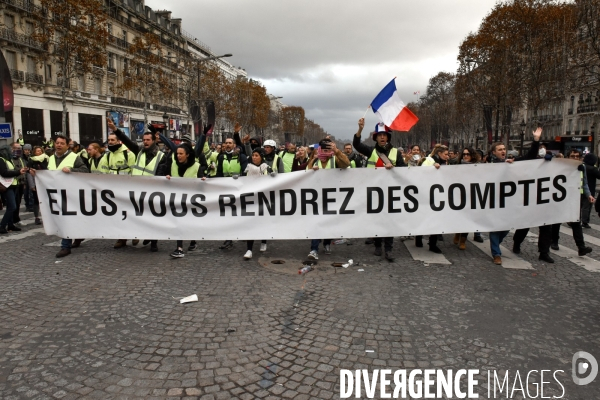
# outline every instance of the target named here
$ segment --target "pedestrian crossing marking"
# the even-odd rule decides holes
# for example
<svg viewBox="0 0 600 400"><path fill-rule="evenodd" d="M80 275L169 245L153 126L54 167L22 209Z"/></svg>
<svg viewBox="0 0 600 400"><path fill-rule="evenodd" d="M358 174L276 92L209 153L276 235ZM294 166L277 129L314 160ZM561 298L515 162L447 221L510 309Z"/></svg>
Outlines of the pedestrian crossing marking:
<svg viewBox="0 0 600 400"><path fill-rule="evenodd" d="M559 256L566 259L575 264L591 272L600 272L600 262L590 257L586 256L579 256L577 251L571 249L565 246L559 245L559 250L555 250L551 249L551 253ZM532 242L537 243L538 235L530 232L526 236L530 238L529 241Z"/></svg>
<svg viewBox="0 0 600 400"><path fill-rule="evenodd" d="M412 241L405 241L403 242L405 246L411 255L413 259L417 261L421 261L427 264L438 264L451 265L452 263L442 254L437 254L429 251L426 243L420 248L415 246L415 242L411 240Z"/></svg>
<svg viewBox="0 0 600 400"><path fill-rule="evenodd" d="M501 245L500 247L502 255L502 267L507 269L530 270L535 270L529 262L519 257L511 251ZM489 239L484 239L484 243L475 242L469 239L468 241L490 257L490 263L492 263L490 245Z"/></svg>
<svg viewBox="0 0 600 400"><path fill-rule="evenodd" d="M586 243L590 243L597 246L600 246L600 239L590 235L585 235L584 233L584 239ZM563 234L573 237L572 229L570 227L566 227L561 225L560 229L560 233ZM598 228L600 228L600 226L596 225Z"/></svg>

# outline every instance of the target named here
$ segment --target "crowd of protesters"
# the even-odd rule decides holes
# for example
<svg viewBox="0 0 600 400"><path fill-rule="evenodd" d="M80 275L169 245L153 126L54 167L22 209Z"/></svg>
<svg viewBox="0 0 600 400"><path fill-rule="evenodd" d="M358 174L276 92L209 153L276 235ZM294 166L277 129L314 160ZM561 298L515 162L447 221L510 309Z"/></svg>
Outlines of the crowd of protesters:
<svg viewBox="0 0 600 400"><path fill-rule="evenodd" d="M317 144L304 147L291 144L277 146L276 141L241 135L241 126L236 123L233 136L222 143L208 143L205 134L200 135L195 146L190 135L184 135L179 145L153 129L144 133L141 144L136 143L121 131L108 118L109 135L106 143L91 143L84 149L78 143L60 135L34 147L24 142L21 137L11 145L0 148L0 175L10 185L0 187L2 196L0 208L5 207L6 211L0 223L0 235L21 230L19 210L23 201L27 211L34 213L36 225L42 224L34 172L41 170L61 170L65 173L121 174L139 176L179 177L192 179L233 178L240 176L264 176L310 169L314 170L338 168L374 168L421 167L438 168L459 164L514 162L539 158L549 160L553 157L563 157L561 153L553 155L540 143L541 127L534 132L531 147L523 157L513 150L508 152L503 143L493 143L488 153L469 147L454 152L444 145L437 144L427 153L416 144L406 150L391 145L391 130L380 123L371 134L374 146L365 145L361 136L364 126L364 119L359 119L358 128L352 143L346 143L341 149L327 136ZM593 250L585 244L582 228L588 228L592 206L595 202L596 181L600 176L597 157L589 152L584 156L578 149L569 150L568 158L579 161L579 170L582 181L581 200L581 221L570 222L579 255L584 256ZM558 250L560 224L539 227L538 246L540 260L551 263L550 249ZM365 243L374 245L374 254L393 262L393 237L366 239ZM488 232L493 263L502 265L500 245L509 231ZM321 242L327 255L331 252L331 238L313 238L308 258L317 261ZM69 255L72 249L80 246L84 239L63 239L57 257ZM529 229L520 229L515 232L512 251L519 255L521 244ZM465 250L469 231L454 234L453 242L461 250ZM428 247L430 252L443 253L437 244L443 235L428 235ZM170 255L175 258L184 257L183 241L177 241L176 248ZM245 259L252 259L254 240L246 242ZM143 241L154 252L158 251L158 241L151 238ZM415 247L423 247L423 236L417 236L413 238ZM261 241L259 252L267 252L267 240L256 238ZM127 239L118 239L114 248L126 247ZM480 232L474 232L474 242L485 242ZM227 240L219 248L227 249L233 246L233 240ZM186 250L194 251L198 244L193 240ZM206 127L204 133L210 132L210 127ZM132 240L134 246L140 241Z"/></svg>

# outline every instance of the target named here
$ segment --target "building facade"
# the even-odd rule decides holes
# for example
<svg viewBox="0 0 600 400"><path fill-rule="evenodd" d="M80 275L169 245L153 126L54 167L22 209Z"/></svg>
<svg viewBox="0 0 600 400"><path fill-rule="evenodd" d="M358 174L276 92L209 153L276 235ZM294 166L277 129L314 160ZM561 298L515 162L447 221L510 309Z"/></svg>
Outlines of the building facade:
<svg viewBox="0 0 600 400"><path fill-rule="evenodd" d="M122 72L128 69L127 50L135 38L146 32L153 32L160 38L163 56L161 67L172 74L175 82L185 57L205 58L214 56L210 48L183 30L181 19L171 18L171 11L153 10L144 4L144 0L104 0L109 19L108 28L110 39L107 49L107 62L105 66L93 68L92 73L80 75L64 83L68 90L67 103L67 136L85 145L91 142L105 142L107 134L106 116L110 117L135 140L145 131L144 116L149 123L166 123L171 137L176 138L186 133L193 133L193 128L185 111L186 105L180 100L178 104L166 103L159 98L145 97L139 92L131 91L117 94L117 89L122 82ZM0 0L0 47L9 67L15 95L14 110L5 118L12 123L15 134L21 133L27 143L40 144L44 137L48 138L62 132L62 78L58 77L56 65L51 62L40 63L37 56L45 51L40 44L33 39L34 25L33 13L39 8L38 2L33 0ZM231 77L246 76L246 72L221 59L210 61L216 63L226 75Z"/></svg>

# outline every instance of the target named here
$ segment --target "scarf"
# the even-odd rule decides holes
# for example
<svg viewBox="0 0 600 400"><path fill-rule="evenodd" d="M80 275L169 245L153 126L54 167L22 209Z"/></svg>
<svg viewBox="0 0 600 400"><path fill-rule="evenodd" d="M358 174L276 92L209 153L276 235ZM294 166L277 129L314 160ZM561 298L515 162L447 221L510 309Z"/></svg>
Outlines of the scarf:
<svg viewBox="0 0 600 400"><path fill-rule="evenodd" d="M317 150L317 157L320 161L325 163L326 162L334 155L334 151L330 150L322 150L322 148L320 146Z"/></svg>
<svg viewBox="0 0 600 400"><path fill-rule="evenodd" d="M41 154L43 155L35 156L31 156L30 159L35 162L41 163L47 160L48 160L49 157L45 154Z"/></svg>

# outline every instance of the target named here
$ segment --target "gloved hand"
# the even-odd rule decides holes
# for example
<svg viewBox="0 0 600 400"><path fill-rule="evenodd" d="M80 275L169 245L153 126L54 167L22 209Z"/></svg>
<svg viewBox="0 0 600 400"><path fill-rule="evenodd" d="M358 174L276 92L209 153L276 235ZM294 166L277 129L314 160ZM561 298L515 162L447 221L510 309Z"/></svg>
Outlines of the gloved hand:
<svg viewBox="0 0 600 400"><path fill-rule="evenodd" d="M579 164L581 165L578 165L577 169L579 170L577 171L583 172L585 168L583 164Z"/></svg>
<svg viewBox="0 0 600 400"><path fill-rule="evenodd" d="M544 157L545 160L547 161L551 161L553 157L553 154L549 152L547 152Z"/></svg>
<svg viewBox="0 0 600 400"><path fill-rule="evenodd" d="M148 124L147 126L148 130L154 134L156 134L156 130L152 124Z"/></svg>
<svg viewBox="0 0 600 400"><path fill-rule="evenodd" d="M206 135L210 130L211 132L212 126L212 124L210 124L205 126L204 127L203 133Z"/></svg>
<svg viewBox="0 0 600 400"><path fill-rule="evenodd" d="M278 174L277 173L273 171L272 173L271 171L269 175L272 177L274 177Z"/></svg>

